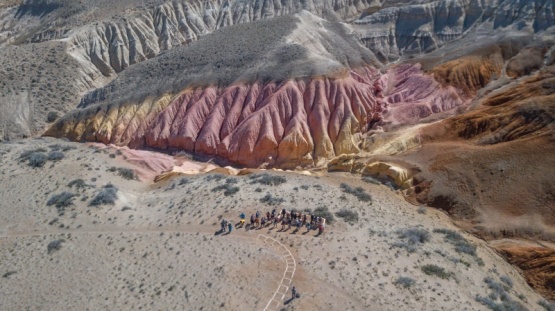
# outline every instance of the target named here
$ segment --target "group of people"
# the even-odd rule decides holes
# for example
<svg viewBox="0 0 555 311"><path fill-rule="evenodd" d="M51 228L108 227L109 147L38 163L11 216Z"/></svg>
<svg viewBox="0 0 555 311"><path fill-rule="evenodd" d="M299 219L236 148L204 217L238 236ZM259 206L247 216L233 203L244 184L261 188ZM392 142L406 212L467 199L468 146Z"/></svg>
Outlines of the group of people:
<svg viewBox="0 0 555 311"><path fill-rule="evenodd" d="M281 223L281 231L289 230L291 227L295 227L297 231L306 226L307 231L314 230L318 230L319 234L323 234L326 223L326 219L322 217L311 214L301 212L294 210L289 211L283 208L279 213L275 208L271 211L267 211L265 215L258 211L250 216L250 224L246 224L246 215L243 213L239 214L240 222L235 226L239 228L244 226L248 229L260 229L271 226L275 228Z"/></svg>
<svg viewBox="0 0 555 311"><path fill-rule="evenodd" d="M267 211L265 215L258 211L250 216L250 223L246 224L246 216L243 212L239 216L239 222L235 224L235 228L257 229L261 229L266 227L273 226L272 228L276 228L281 223L281 231L286 231L293 227L298 231L303 227L307 229L306 233L312 230L318 230L319 235L320 234L324 233L326 222L325 218L311 214L301 212L294 210L289 211L284 209L278 212L275 208L271 211ZM221 228L219 232L228 234L232 232L234 226L231 222L224 219L220 223Z"/></svg>

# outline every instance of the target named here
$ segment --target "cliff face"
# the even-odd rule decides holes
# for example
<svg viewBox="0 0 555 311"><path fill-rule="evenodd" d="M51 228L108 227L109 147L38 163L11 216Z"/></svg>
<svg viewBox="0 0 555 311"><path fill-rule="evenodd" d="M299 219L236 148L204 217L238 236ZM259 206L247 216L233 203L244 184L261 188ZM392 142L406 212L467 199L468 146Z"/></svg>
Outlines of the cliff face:
<svg viewBox="0 0 555 311"><path fill-rule="evenodd" d="M425 53L435 50L449 42L467 36L492 36L497 33L509 30L521 30L533 33L544 31L553 25L555 21L554 2L547 0L466 0L464 1L438 1L409 5L388 7L354 21L354 27L361 35L361 41L378 56L381 61L397 60L404 54L413 55Z"/></svg>

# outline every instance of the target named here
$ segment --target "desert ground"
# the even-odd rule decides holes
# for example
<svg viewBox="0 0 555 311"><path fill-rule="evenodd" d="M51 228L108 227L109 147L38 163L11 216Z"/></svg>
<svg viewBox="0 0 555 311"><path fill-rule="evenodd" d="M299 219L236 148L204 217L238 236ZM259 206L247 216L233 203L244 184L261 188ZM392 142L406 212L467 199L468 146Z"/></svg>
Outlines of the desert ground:
<svg viewBox="0 0 555 311"><path fill-rule="evenodd" d="M216 173L176 174L156 182L148 174L127 176L123 168L145 172L139 161L129 161L124 148L75 143L49 138L38 138L0 145L0 198L0 306L1 310L109 310L115 308L125 310L398 310L488 310L487 304L503 308L525 308L529 310L545 310L539 303L548 306L541 296L532 290L517 269L508 263L483 241L463 232L453 225L447 214L438 210L408 203L399 191L369 179L354 178L350 173L300 172L249 170L248 174L235 176ZM229 234L218 234L221 218L237 223L241 214L266 213L274 208L318 211L327 217L328 224L323 232L266 227L259 229L236 228ZM31 167L26 151L44 153L47 159L41 167ZM74 194L67 205L58 207L51 199L62 192ZM115 192L115 202L93 205L99 193L106 195ZM291 286L298 288L301 298L290 301ZM54 151L63 154L63 158L51 156Z"/></svg>

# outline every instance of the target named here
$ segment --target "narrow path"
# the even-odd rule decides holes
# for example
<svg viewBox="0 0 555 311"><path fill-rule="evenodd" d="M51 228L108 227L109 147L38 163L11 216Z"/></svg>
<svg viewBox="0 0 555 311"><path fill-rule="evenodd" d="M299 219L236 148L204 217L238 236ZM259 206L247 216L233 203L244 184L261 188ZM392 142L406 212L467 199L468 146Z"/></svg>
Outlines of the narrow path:
<svg viewBox="0 0 555 311"><path fill-rule="evenodd" d="M258 239L271 246L279 252L281 258L284 258L286 262L286 265L284 273L276 291L274 293L272 297L264 309L264 311L271 310L279 310L281 304L288 292L290 286L292 282L293 277L296 270L296 262L293 256L290 251L285 245L278 241L272 238L262 234L259 234L257 238Z"/></svg>
<svg viewBox="0 0 555 311"><path fill-rule="evenodd" d="M198 226L192 226L187 226L158 228L125 228L123 231L122 228L99 228L92 230L83 230L75 229L71 230L57 229L41 231L40 230L34 231L4 232L0 237L0 239L5 239L19 237L41 236L55 234L99 234L106 233L110 234L125 233L130 234L139 233L143 234L152 233L213 233L214 227ZM288 293L294 275L296 270L296 262L290 250L283 244L275 239L259 233L257 239L278 253L279 257L285 259L285 269L281 281L263 311L279 310L282 302ZM233 230L231 236L244 238L253 238L252 231Z"/></svg>

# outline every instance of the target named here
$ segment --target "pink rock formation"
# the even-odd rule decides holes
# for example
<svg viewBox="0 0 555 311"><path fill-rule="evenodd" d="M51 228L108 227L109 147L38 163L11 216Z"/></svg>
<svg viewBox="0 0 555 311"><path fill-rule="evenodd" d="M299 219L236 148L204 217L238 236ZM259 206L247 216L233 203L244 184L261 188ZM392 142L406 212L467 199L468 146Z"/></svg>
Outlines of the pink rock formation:
<svg viewBox="0 0 555 311"><path fill-rule="evenodd" d="M384 109L384 120L383 124L392 126L399 125L413 124L433 114L451 110L458 107L466 104L465 100L460 97L459 92L450 86L445 87L441 85L431 75L427 75L422 72L419 64L413 65L406 64L395 67L392 71L391 69L376 82L375 86L379 94L383 95Z"/></svg>
<svg viewBox="0 0 555 311"><path fill-rule="evenodd" d="M292 79L281 82L258 82L238 84L220 88L212 86L186 89L175 95L165 95L155 100L151 98L139 103L130 103L123 105L92 106L63 118L45 134L51 136L65 136L75 140L89 140L128 146L132 148L151 147L161 149L180 149L206 155L217 156L238 164L251 167L263 164L285 168L315 164L322 159L327 159L337 155L359 152L360 136L378 122L401 124L414 122L428 115L460 106L463 102L454 89L441 87L432 77L425 75L416 65L394 67L381 76L376 69L368 67L349 72L340 78L321 77L309 79Z"/></svg>

